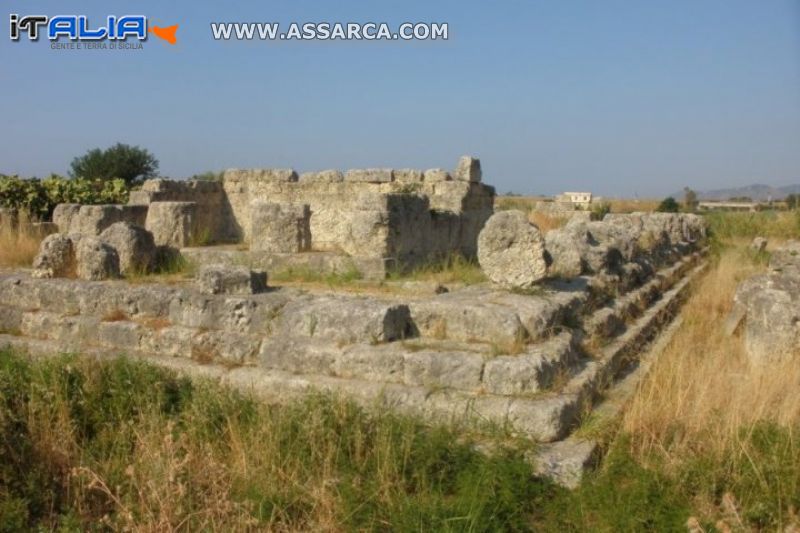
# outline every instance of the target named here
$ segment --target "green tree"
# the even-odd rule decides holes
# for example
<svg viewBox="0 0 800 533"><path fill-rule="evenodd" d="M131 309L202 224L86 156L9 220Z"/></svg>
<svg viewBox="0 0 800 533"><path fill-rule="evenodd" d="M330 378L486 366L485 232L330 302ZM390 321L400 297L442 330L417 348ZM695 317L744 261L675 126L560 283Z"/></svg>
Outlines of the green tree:
<svg viewBox="0 0 800 533"><path fill-rule="evenodd" d="M672 197L667 197L660 203L656 210L656 211L660 212L677 213L680 209L678 202Z"/></svg>
<svg viewBox="0 0 800 533"><path fill-rule="evenodd" d="M688 187L684 187L684 205L686 210L691 212L696 210L698 205L698 200L697 195L695 191Z"/></svg>
<svg viewBox="0 0 800 533"><path fill-rule="evenodd" d="M800 203L800 196L799 196L795 194L788 194L785 199L786 204L789 209L796 209Z"/></svg>
<svg viewBox="0 0 800 533"><path fill-rule="evenodd" d="M117 178L121 179L128 185L132 185L157 175L158 165L157 159L145 149L135 146L118 143L104 150L97 148L88 151L85 155L75 158L71 164L70 176L74 178L83 178L91 180L111 180Z"/></svg>

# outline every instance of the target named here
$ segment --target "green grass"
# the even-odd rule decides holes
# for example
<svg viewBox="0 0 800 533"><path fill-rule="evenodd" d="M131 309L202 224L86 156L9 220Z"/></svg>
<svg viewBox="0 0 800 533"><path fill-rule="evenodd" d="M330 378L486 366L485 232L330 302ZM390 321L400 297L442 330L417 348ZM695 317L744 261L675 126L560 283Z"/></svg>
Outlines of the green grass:
<svg viewBox="0 0 800 533"><path fill-rule="evenodd" d="M476 259L469 259L460 254L452 254L447 257L418 266L410 270L398 270L389 274L388 279L392 281L426 281L444 283L460 283L467 285L485 282L487 279Z"/></svg>
<svg viewBox="0 0 800 533"><path fill-rule="evenodd" d="M185 530L267 528L302 530L326 529L491 531L527 529L539 487L522 455L510 452L490 458L476 452L455 427L427 427L413 419L388 413L368 413L349 402L329 396L314 396L278 408L208 383L195 383L158 368L125 359L99 362L69 356L33 363L6 350L0 354L0 530L78 528L124 529L138 525L162 529L180 527Z"/></svg>
<svg viewBox="0 0 800 533"><path fill-rule="evenodd" d="M5 349L0 354L0 531L149 529L210 530L552 531L684 531L687 520L695 515L707 530L722 516L732 528L736 521L713 507L726 497L732 500L744 525L765 530L783 529L791 519L786 509L800 508L800 457L794 433L765 423L747 436L749 462L697 457L676 469L656 462L645 465L632 458L626 436L615 437L601 468L589 476L578 490L570 492L535 477L522 455L530 446L504 446L491 457L477 452L470 433L457 426L431 425L384 410L366 410L336 396L314 395L276 407L208 382L188 380L172 372L124 358L100 361L71 356L34 361Z"/></svg>
<svg viewBox="0 0 800 533"><path fill-rule="evenodd" d="M787 211L735 212L725 212L721 211L703 214L709 223L709 231L716 239L751 238L758 236L783 239L796 238L800 232L800 211Z"/></svg>

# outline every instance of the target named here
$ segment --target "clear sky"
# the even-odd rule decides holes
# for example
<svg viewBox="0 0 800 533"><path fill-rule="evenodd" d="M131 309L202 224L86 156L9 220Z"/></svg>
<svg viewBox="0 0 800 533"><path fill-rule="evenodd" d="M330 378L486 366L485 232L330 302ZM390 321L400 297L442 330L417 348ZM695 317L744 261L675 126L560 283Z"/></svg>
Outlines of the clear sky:
<svg viewBox="0 0 800 533"><path fill-rule="evenodd" d="M0 46L0 112L0 172L39 176L66 172L73 156L120 141L146 147L160 159L162 175L176 177L232 167L294 167L297 171L378 166L426 168L454 166L460 154L474 154L482 159L485 179L501 192L542 193L581 189L614 196L660 196L688 186L707 189L758 182L779 185L800 182L800 0L543 1L363 1L249 0L222 2L179 1L7 0ZM85 14L98 23L109 14L144 14L156 25L180 24L176 46L151 37L140 51L51 50L48 42L10 42L8 13L21 14ZM449 22L451 39L445 42L217 42L211 38L210 21L299 22Z"/></svg>

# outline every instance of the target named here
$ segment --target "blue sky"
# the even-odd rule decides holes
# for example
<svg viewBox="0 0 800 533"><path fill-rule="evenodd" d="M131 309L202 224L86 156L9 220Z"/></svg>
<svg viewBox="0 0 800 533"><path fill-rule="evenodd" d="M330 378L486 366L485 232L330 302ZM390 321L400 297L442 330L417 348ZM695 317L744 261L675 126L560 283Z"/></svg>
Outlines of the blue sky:
<svg viewBox="0 0 800 533"><path fill-rule="evenodd" d="M800 4L799 0L547 1L317 1L159 2L7 0L0 43L2 132L0 136L0 172L39 176L66 172L72 158L90 148L121 142L145 146L159 157L162 175L177 177L232 167L292 167L301 170L379 166L451 168L462 153L481 157L485 179L501 192L546 193L584 189L611 196L660 196L689 186L706 189L761 182L776 185L800 182ZM98 22L110 14L144 14L156 25L180 24L175 47L152 37L140 51L51 50L47 41L12 43L8 37L8 13L31 14L84 14ZM451 38L446 42L216 42L211 39L210 21L307 22L449 22Z"/></svg>

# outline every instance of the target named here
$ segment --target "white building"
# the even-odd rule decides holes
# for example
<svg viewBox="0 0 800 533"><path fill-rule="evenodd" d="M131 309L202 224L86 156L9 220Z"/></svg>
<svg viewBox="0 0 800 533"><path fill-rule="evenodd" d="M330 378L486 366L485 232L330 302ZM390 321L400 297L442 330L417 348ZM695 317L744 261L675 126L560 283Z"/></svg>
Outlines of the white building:
<svg viewBox="0 0 800 533"><path fill-rule="evenodd" d="M580 207L585 208L589 207L592 201L592 192L563 192L558 199L558 201L571 203L576 206Z"/></svg>

